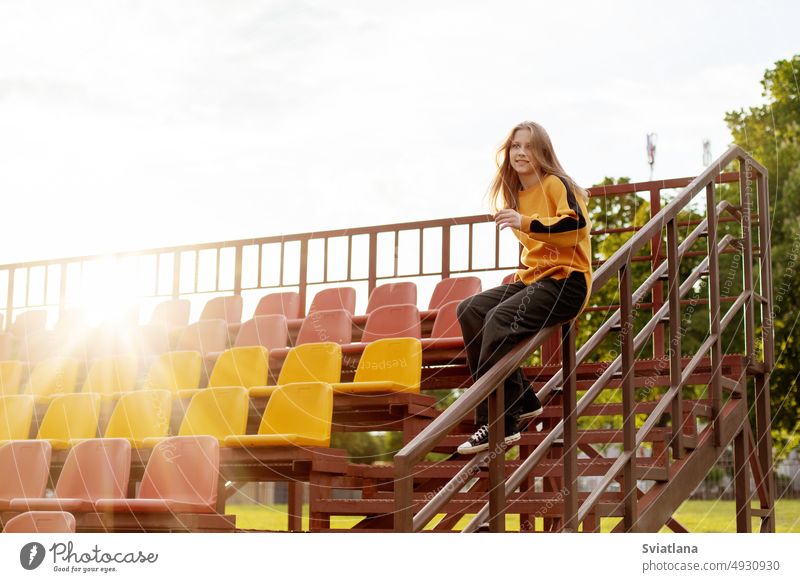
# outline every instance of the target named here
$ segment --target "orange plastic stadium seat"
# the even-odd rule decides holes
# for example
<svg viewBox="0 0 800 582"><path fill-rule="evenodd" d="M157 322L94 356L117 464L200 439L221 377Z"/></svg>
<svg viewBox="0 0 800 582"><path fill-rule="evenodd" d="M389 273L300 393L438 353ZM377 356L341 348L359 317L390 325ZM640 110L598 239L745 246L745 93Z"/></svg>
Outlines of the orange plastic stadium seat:
<svg viewBox="0 0 800 582"><path fill-rule="evenodd" d="M231 296L217 297L212 299L207 302L202 311L199 320L201 321L218 319L222 319L226 324L237 323L241 323L243 306L243 300L240 294Z"/></svg>
<svg viewBox="0 0 800 582"><path fill-rule="evenodd" d="M18 515L8 520L3 531L6 533L75 533L76 529L76 521L74 516L68 512L56 511L30 511Z"/></svg>
<svg viewBox="0 0 800 582"><path fill-rule="evenodd" d="M437 283L430 300L428 307L429 310L439 309L447 303L458 300L462 300L481 292L482 286L481 281L478 277L472 276L464 277L452 277L443 279Z"/></svg>
<svg viewBox="0 0 800 582"><path fill-rule="evenodd" d="M421 341L416 338L387 338L373 341L365 347L356 370L353 382L331 384L336 392L351 393L373 393L406 392L419 393L421 377L422 359Z"/></svg>
<svg viewBox="0 0 800 582"><path fill-rule="evenodd" d="M375 287L369 297L366 313L370 314L376 309L383 306L392 305L407 304L416 305L417 301L417 288L415 283L411 282L399 282L397 283L388 283Z"/></svg>
<svg viewBox="0 0 800 582"><path fill-rule="evenodd" d="M95 502L99 499L119 499L126 498L129 480L131 459L131 446L127 439L108 438L110 439L89 439L76 444L68 453L56 485L53 497L25 498L11 499L10 506L11 510L53 510L79 512L95 511Z"/></svg>
<svg viewBox="0 0 800 582"><path fill-rule="evenodd" d="M352 315L355 311L356 297L356 290L352 287L336 287L322 290L316 293L308 310L308 314L326 310L343 309Z"/></svg>
<svg viewBox="0 0 800 582"><path fill-rule="evenodd" d="M0 498L0 510L8 510L11 499L24 498L42 498L44 494L49 474L49 468L51 457L51 445L45 441L28 440L30 441L12 441L0 446Z"/></svg>
<svg viewBox="0 0 800 582"><path fill-rule="evenodd" d="M165 325L171 328L186 327L189 321L191 305L190 301L185 299L175 299L162 302L157 305L154 310L149 321L149 325Z"/></svg>
<svg viewBox="0 0 800 582"><path fill-rule="evenodd" d="M200 436L179 436L168 438L155 446L146 465L137 498L133 499L117 499L107 498L98 500L94 505L99 512L152 513L173 513L177 512L206 513L215 513L219 473L219 445L216 438L206 435Z"/></svg>
<svg viewBox="0 0 800 582"><path fill-rule="evenodd" d="M287 347L289 337L286 316L279 314L271 315L259 315L243 323L238 332L234 347L257 346L263 346L269 350Z"/></svg>
<svg viewBox="0 0 800 582"><path fill-rule="evenodd" d="M270 396L279 385L301 382L324 382L331 383L340 381L342 364L342 350L340 345L334 342L322 342L305 344L291 348L283 362L276 386L258 386L250 388L250 396L257 397Z"/></svg>
<svg viewBox="0 0 800 582"><path fill-rule="evenodd" d="M307 343L316 343L329 341L341 344L352 343L352 326L351 313L345 309L332 309L311 312L303 320L294 345L301 345Z"/></svg>
<svg viewBox="0 0 800 582"><path fill-rule="evenodd" d="M389 337L408 337L421 338L421 330L419 312L416 306L412 304L398 304L396 305L387 305L377 308L369 314L361 341L368 342Z"/></svg>
<svg viewBox="0 0 800 582"><path fill-rule="evenodd" d="M329 447L330 442L333 402L333 392L330 384L323 382L306 382L281 385L273 392L267 403L257 435L237 435L226 437L224 442L227 446L234 447L288 446L306 446Z"/></svg>
<svg viewBox="0 0 800 582"><path fill-rule="evenodd" d="M295 319L300 317L300 300L299 293L293 291L291 292L281 292L269 294L261 298L254 312L254 316L271 315L282 315L289 319Z"/></svg>
<svg viewBox="0 0 800 582"><path fill-rule="evenodd" d="M0 397L0 441L27 439L29 436L32 420L34 407L34 397L30 395L11 395L9 396Z"/></svg>
<svg viewBox="0 0 800 582"><path fill-rule="evenodd" d="M0 396L13 395L18 394L21 382L23 367L22 362L15 360L0 361Z"/></svg>
<svg viewBox="0 0 800 582"><path fill-rule="evenodd" d="M221 352L225 350L227 346L228 336L228 330L226 321L222 319L205 319L197 322L187 327L182 333L177 346L177 350L194 350L199 352L203 355L216 352Z"/></svg>

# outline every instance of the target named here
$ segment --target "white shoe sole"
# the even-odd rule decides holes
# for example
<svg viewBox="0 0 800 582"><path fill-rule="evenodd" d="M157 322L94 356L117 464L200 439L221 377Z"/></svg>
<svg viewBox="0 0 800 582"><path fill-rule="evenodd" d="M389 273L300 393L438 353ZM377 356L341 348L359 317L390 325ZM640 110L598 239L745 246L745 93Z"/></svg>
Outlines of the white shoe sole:
<svg viewBox="0 0 800 582"><path fill-rule="evenodd" d="M543 407L540 407L539 409L519 415L519 421L525 421L530 420L539 416L543 413Z"/></svg>
<svg viewBox="0 0 800 582"><path fill-rule="evenodd" d="M488 450L488 442L483 444L474 447L464 445L468 443L461 444L456 451L460 454L474 454ZM511 445L521 439L521 435L519 432L508 436L504 438L504 445Z"/></svg>

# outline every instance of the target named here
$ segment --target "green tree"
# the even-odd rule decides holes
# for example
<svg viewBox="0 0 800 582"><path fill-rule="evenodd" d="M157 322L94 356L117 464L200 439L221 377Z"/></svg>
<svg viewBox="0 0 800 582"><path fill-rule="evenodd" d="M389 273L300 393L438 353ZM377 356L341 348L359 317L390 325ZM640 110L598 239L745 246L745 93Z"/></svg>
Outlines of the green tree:
<svg viewBox="0 0 800 582"><path fill-rule="evenodd" d="M798 443L799 418L798 377L800 373L800 330L798 326L800 298L796 291L800 286L800 214L796 211L800 204L800 54L778 62L766 71L762 80L764 104L726 113L725 119L735 142L747 150L766 167L769 173L769 188L774 298L776 353L776 368L771 379L773 434L777 442L776 456L781 456Z"/></svg>

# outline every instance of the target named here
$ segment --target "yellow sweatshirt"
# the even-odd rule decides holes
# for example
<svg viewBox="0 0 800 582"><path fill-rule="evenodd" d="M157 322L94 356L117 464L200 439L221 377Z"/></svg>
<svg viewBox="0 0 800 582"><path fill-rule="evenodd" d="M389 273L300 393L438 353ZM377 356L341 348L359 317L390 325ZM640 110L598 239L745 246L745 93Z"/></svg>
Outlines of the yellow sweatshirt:
<svg viewBox="0 0 800 582"><path fill-rule="evenodd" d="M515 281L521 280L527 285L546 277L562 279L577 271L584 273L588 293L581 312L586 308L592 287L591 248L590 237L591 223L583 197L571 190L559 176L548 174L537 186L520 192L518 211L521 215L521 229L511 229L524 247L521 253L521 262L525 267L517 270Z"/></svg>

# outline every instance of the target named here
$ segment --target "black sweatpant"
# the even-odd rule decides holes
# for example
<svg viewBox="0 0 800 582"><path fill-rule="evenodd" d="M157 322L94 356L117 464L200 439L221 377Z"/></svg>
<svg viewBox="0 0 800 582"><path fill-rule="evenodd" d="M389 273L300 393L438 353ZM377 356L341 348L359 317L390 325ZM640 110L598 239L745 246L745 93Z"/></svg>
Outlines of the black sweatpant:
<svg viewBox="0 0 800 582"><path fill-rule="evenodd" d="M478 379L524 338L552 325L566 322L576 317L586 298L587 291L584 273L574 271L569 277L561 280L545 278L528 285L520 281L495 287L472 296L462 301L457 308L457 315L463 334L470 371L474 381ZM506 379L504 386L505 415L507 431L513 426L520 411L523 394L526 388L522 372L519 368ZM485 400L478 408L476 420L479 426L488 422L488 404Z"/></svg>

